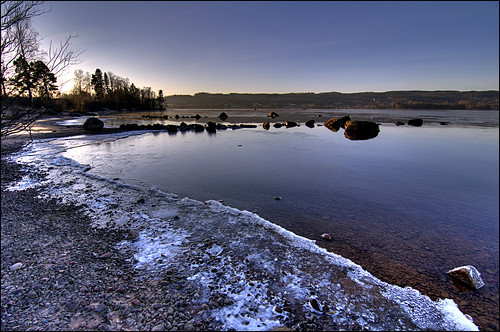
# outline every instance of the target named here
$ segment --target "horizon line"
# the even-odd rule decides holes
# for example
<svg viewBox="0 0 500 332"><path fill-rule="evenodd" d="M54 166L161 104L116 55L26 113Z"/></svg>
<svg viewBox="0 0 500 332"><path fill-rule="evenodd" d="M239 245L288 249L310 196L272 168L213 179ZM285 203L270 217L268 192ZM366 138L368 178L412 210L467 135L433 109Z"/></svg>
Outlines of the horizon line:
<svg viewBox="0 0 500 332"><path fill-rule="evenodd" d="M226 95L232 94L253 95L262 95L271 94L275 95L296 94L320 94L331 93L348 94L371 93L378 93L401 92L499 92L500 94L500 89L476 90L446 90L442 89L434 90L420 90L416 89L414 90L398 90L376 91L369 91L347 92L332 91L316 92L305 91L299 92L239 92L212 92L200 91L193 94L181 93L172 94L166 96L194 96L198 94Z"/></svg>

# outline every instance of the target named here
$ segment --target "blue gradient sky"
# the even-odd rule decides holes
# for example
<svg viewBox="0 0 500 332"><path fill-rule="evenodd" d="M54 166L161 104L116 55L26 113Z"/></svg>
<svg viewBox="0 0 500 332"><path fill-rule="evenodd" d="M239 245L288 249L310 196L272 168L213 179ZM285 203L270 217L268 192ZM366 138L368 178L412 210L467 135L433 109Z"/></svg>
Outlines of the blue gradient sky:
<svg viewBox="0 0 500 332"><path fill-rule="evenodd" d="M85 49L81 64L68 70L68 79L76 68L93 73L96 68L127 78L138 87L151 86L154 90L163 89L165 95L205 92L220 93L239 92L248 93L325 92L331 91L346 92L403 90L499 90L499 3L495 1L483 2L274 2L80 2L48 1L43 6L52 11L34 19L34 27L44 39L44 46L51 40L57 43L71 33L79 35L73 42L73 47ZM70 81L62 90L68 90L73 85Z"/></svg>

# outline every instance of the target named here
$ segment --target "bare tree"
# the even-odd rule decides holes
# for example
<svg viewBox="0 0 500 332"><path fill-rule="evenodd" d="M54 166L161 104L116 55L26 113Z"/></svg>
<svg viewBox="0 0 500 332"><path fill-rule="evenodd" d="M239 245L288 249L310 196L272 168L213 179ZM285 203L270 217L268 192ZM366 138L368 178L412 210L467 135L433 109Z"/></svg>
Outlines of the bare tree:
<svg viewBox="0 0 500 332"><path fill-rule="evenodd" d="M65 41L59 43L59 46L54 46L51 40L50 44L47 56L48 56L47 66L55 76L57 76L64 72L69 66L75 65L80 63L79 57L83 54L84 50L80 49L70 49L72 39L77 37L77 35L72 35L71 32Z"/></svg>
<svg viewBox="0 0 500 332"><path fill-rule="evenodd" d="M70 49L71 41L75 36L71 34L55 48L51 43L48 52L39 52L40 41L38 33L31 27L31 19L47 12L39 8L42 3L41 1L1 1L1 82L1 138L29 129L33 123L43 115L45 108L43 104L36 107L33 98L33 92L32 80L30 76L30 64L47 57L44 62L50 73L56 76L72 65L78 63L78 58L84 51ZM29 98L29 105L23 104L22 99L27 94ZM22 86L16 77L23 77L24 86Z"/></svg>

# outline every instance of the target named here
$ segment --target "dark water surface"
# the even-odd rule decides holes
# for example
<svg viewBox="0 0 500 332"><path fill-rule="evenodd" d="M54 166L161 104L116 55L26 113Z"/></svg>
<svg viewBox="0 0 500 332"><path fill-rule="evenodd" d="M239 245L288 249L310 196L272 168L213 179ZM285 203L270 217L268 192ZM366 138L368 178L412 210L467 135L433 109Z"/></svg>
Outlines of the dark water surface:
<svg viewBox="0 0 500 332"><path fill-rule="evenodd" d="M482 330L498 330L499 278L499 146L498 112L483 113L469 124L465 116L457 125L442 126L435 122L450 118L450 113L428 112L436 120L425 122L423 127L398 126L385 120L386 113L374 111L369 117L381 121L379 136L371 140L353 141L345 138L342 128L337 134L321 126L272 129L266 132L263 128L219 131L215 134L190 132L173 134L156 132L114 141L71 149L64 155L84 164L92 164L92 173L147 187L154 186L163 191L200 200L214 199L236 208L256 212L262 217L298 234L318 241L319 245L350 259L384 281L402 286L410 286L433 298L452 298L464 313L470 314ZM459 292L445 274L450 268L473 264L481 273L486 286L475 292ZM332 241L324 241L319 235L326 232L332 236Z"/></svg>

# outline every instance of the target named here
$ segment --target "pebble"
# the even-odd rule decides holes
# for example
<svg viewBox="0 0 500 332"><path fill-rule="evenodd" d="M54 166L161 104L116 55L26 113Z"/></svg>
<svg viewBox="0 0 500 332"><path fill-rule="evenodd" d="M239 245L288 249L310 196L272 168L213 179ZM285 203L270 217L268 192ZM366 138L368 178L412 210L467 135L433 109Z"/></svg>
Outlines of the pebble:
<svg viewBox="0 0 500 332"><path fill-rule="evenodd" d="M107 306L103 304L99 304L94 310L95 312L102 313L107 311L108 309L108 307Z"/></svg>
<svg viewBox="0 0 500 332"><path fill-rule="evenodd" d="M156 325L150 330L155 331L163 331L165 330L164 325L165 324L160 324Z"/></svg>
<svg viewBox="0 0 500 332"><path fill-rule="evenodd" d="M15 271L21 269L23 266L23 264L19 262L17 263L16 263L11 266L10 267L10 271Z"/></svg>
<svg viewBox="0 0 500 332"><path fill-rule="evenodd" d="M328 241L332 240L331 239L331 236L327 233L323 233L321 236L322 238Z"/></svg>
<svg viewBox="0 0 500 332"><path fill-rule="evenodd" d="M99 259L107 259L111 257L112 255L112 253L108 252L105 253L97 257Z"/></svg>

